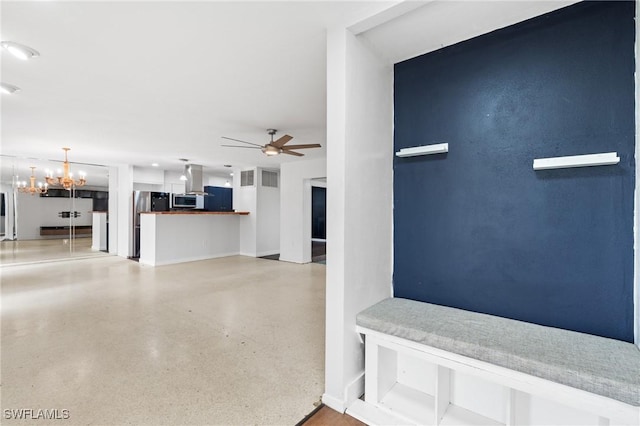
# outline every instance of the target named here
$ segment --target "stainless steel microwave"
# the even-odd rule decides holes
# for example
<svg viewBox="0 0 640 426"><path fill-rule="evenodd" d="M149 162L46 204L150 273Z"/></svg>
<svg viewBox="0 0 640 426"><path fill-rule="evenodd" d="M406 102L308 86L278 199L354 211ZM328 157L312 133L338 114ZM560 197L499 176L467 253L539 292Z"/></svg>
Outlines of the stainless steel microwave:
<svg viewBox="0 0 640 426"><path fill-rule="evenodd" d="M204 209L204 195L188 194L172 194L171 201L171 208L181 208L200 209Z"/></svg>

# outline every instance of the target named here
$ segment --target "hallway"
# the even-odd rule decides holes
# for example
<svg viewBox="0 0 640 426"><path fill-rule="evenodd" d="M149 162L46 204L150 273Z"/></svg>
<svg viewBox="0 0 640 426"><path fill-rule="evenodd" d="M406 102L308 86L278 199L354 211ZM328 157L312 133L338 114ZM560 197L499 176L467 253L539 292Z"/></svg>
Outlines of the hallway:
<svg viewBox="0 0 640 426"><path fill-rule="evenodd" d="M324 389L325 266L316 264L300 265L239 256L153 268L113 256L2 267L0 271L2 282L2 409L49 409L68 410L69 418L64 424L294 424L313 410ZM25 423L3 418L3 424Z"/></svg>

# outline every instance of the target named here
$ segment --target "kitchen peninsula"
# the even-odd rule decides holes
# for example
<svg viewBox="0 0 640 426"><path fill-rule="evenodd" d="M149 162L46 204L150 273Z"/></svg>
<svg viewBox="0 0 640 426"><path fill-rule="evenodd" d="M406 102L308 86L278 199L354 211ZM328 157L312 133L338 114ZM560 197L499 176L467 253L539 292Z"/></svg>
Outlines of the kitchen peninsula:
<svg viewBox="0 0 640 426"><path fill-rule="evenodd" d="M146 212L140 214L140 263L153 266L179 263L235 255L240 254L240 220L250 212L221 212L199 211L184 211Z"/></svg>

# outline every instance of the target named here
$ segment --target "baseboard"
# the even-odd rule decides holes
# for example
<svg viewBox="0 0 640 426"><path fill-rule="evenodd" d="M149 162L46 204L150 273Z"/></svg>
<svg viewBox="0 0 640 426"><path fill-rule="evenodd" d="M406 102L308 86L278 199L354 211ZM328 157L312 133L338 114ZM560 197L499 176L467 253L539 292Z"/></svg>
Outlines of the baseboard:
<svg viewBox="0 0 640 426"><path fill-rule="evenodd" d="M238 255L238 252L231 252L229 253L222 253L214 255L197 256L174 259L156 262L152 261L148 261L144 259L140 258L139 263L144 265L151 266L161 266L182 263L192 262L213 259Z"/></svg>
<svg viewBox="0 0 640 426"><path fill-rule="evenodd" d="M273 250L271 251L258 252L255 257L259 257L270 256L274 255L279 254L279 249L274 251Z"/></svg>
<svg viewBox="0 0 640 426"><path fill-rule="evenodd" d="M347 407L344 400L339 399L325 393L322 396L322 402L327 406L332 409L341 413L345 412Z"/></svg>
<svg viewBox="0 0 640 426"><path fill-rule="evenodd" d="M364 394L364 371L362 371L353 381L346 386L344 394L347 399L338 398L334 396L324 393L322 397L322 402L327 406L341 413L344 413L350 405Z"/></svg>

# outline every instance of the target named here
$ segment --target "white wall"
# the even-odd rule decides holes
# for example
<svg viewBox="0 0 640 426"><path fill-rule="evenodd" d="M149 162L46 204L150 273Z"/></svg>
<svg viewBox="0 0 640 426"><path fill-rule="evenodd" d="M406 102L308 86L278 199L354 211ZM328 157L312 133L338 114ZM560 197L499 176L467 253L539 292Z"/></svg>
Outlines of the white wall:
<svg viewBox="0 0 640 426"><path fill-rule="evenodd" d="M157 185L164 185L164 170L156 168L145 168L134 166L133 169L133 182L136 183L148 184Z"/></svg>
<svg viewBox="0 0 640 426"><path fill-rule="evenodd" d="M154 184L138 183L134 182L132 188L135 191L147 191L164 192L164 184Z"/></svg>
<svg viewBox="0 0 640 426"><path fill-rule="evenodd" d="M327 177L327 159L318 159L313 160L299 161L282 164L280 172L280 209L282 213L280 219L280 260L298 263L306 263L311 262L311 186L310 179Z"/></svg>
<svg viewBox="0 0 640 426"><path fill-rule="evenodd" d="M185 182L180 179L181 173L177 172L165 171L164 174L164 185L163 192L180 193L184 193L185 189Z"/></svg>
<svg viewBox="0 0 640 426"><path fill-rule="evenodd" d="M363 348L355 329L355 317L358 312L392 294L392 164L393 156L392 67L374 55L365 44L347 30L338 28L328 31L327 86L327 264L325 391L322 402L341 412L364 392L363 374L364 360Z"/></svg>
<svg viewBox="0 0 640 426"><path fill-rule="evenodd" d="M16 205L17 213L17 240L31 240L51 238L40 236L40 226L70 226L72 222L76 226L88 226L92 225L92 217L91 212L93 204L93 199L79 198L41 197L37 195L32 195L24 193L18 193ZM58 217L58 213L65 211L75 211L79 212L80 216L74 219Z"/></svg>
<svg viewBox="0 0 640 426"><path fill-rule="evenodd" d="M235 170L233 184L233 208L237 211L248 211L250 215L241 217L240 228L240 254L247 256L258 257L279 253L280 224L279 220L280 214L280 188L262 187L261 182L261 168L246 168L242 170L254 170L254 186L240 187L240 178L241 170Z"/></svg>
<svg viewBox="0 0 640 426"><path fill-rule="evenodd" d="M257 209L258 205L257 200L257 189L255 184L257 183L257 169L242 169L245 170L254 170L254 186L250 186L240 187L240 176L241 170L234 171L233 192L233 208L237 211L247 211L250 215L242 217L240 225L240 254L242 255L255 257L257 253Z"/></svg>
<svg viewBox="0 0 640 426"><path fill-rule="evenodd" d="M262 186L262 169L258 169L257 182L258 180L257 195L256 240L256 254L258 257L276 254L280 252L280 235L281 205L280 186L281 184L280 175L278 176L280 181L277 188Z"/></svg>
<svg viewBox="0 0 640 426"><path fill-rule="evenodd" d="M133 190L184 193L185 187L185 182L180 180L181 173L154 168L144 168L133 166ZM209 175L205 173L203 176L203 186L215 186L224 187L227 181L231 182L232 177L227 178L216 175Z"/></svg>
<svg viewBox="0 0 640 426"><path fill-rule="evenodd" d="M233 179L233 177L229 176L230 177L226 178L219 176L210 175L208 176L203 176L203 185L206 186L212 186L223 187L227 186L225 185L227 181L231 184Z"/></svg>

